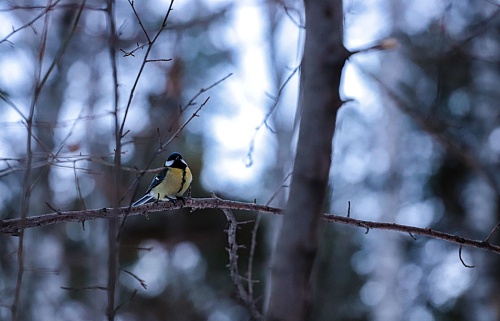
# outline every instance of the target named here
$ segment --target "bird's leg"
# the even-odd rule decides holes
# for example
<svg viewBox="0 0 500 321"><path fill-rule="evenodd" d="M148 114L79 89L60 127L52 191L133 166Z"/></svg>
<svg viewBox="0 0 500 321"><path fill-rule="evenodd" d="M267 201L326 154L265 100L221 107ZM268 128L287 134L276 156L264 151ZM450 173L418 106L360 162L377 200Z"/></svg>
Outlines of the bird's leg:
<svg viewBox="0 0 500 321"><path fill-rule="evenodd" d="M173 204L178 205L179 202L181 205L185 205L185 199L181 196L177 196L176 199L170 199L170 200Z"/></svg>

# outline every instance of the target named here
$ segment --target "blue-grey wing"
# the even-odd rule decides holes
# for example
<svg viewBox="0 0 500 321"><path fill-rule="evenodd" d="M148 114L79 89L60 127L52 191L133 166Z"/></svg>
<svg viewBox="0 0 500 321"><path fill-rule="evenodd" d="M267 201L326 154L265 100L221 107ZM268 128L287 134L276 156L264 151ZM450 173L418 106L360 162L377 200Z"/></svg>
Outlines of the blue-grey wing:
<svg viewBox="0 0 500 321"><path fill-rule="evenodd" d="M168 170L169 169L166 169L156 175L152 181L146 192L146 194L149 194L153 188L154 188L160 184L164 179Z"/></svg>
<svg viewBox="0 0 500 321"><path fill-rule="evenodd" d="M151 195L145 194L147 195L145 195L141 198L132 204L132 206L136 206L141 205L146 203L153 198Z"/></svg>

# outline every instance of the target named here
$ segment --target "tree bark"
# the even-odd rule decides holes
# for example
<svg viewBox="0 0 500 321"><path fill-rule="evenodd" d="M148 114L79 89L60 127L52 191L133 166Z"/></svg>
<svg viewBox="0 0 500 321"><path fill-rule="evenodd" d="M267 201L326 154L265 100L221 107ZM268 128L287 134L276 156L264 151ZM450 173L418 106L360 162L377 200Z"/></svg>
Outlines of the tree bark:
<svg viewBox="0 0 500 321"><path fill-rule="evenodd" d="M305 0L306 26L306 38L302 63L301 86L299 105L301 116L300 130L289 198L286 208L284 221L278 239L271 267L271 283L266 316L266 320L286 321L303 320L307 317L312 301L312 270L318 247L318 234L331 163L332 144L337 112L342 103L339 93L342 70L349 53L343 46L343 9L341 0Z"/></svg>

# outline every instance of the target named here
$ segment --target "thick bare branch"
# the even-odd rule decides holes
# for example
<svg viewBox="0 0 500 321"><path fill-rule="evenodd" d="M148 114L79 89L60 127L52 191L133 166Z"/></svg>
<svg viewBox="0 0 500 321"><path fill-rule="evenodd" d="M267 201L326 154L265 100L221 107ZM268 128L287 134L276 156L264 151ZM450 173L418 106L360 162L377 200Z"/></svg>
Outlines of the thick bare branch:
<svg viewBox="0 0 500 321"><path fill-rule="evenodd" d="M227 208L235 210L245 210L254 211L277 214L281 214L281 209L260 205L259 204L230 201L217 198L195 198L197 199L186 198L184 206L179 203L166 202L150 203L141 206L133 207L119 207L116 216L118 217L142 215L169 210L179 209L183 207L190 208L193 210L208 209L220 209ZM102 209L71 211L60 211L52 213L27 217L22 225L25 228L30 228L55 224L59 223L78 222L96 219L107 219L113 217L112 208L102 208ZM21 227L21 221L18 217L14 219L0 220L0 234L17 234Z"/></svg>
<svg viewBox="0 0 500 321"><path fill-rule="evenodd" d="M283 214L283 209L252 203L239 202L217 198L186 198L184 204L169 202L150 203L135 207L124 207L118 208L116 214L118 217L143 215L171 210L185 208L189 208L193 211L207 209L226 209L248 211L279 215ZM442 240L459 245L485 250L496 254L500 254L500 246L481 240L475 240L452 234L435 230L430 228L423 228L399 224L384 222L376 222L356 219L351 217L328 214L323 214L321 218L327 222L333 222L352 226L370 230L371 229L387 230L401 232L407 235L420 235ZM0 234L10 234L17 235L22 226L25 229L63 223L84 221L98 219L108 219L114 216L111 208L102 208L102 209L71 211L60 211L52 213L28 217L23 221L19 218L4 220L0 220Z"/></svg>

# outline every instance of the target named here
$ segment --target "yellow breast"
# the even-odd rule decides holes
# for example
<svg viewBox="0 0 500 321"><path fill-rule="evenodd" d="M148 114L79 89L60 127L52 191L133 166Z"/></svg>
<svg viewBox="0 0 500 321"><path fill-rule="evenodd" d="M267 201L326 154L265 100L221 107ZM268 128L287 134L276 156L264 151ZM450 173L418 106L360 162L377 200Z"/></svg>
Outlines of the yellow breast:
<svg viewBox="0 0 500 321"><path fill-rule="evenodd" d="M189 187L192 181L192 175L190 169L187 167L185 170L177 168L169 168L163 181L157 186L152 189L150 193L154 198L158 198L161 200L175 199L175 198L184 194Z"/></svg>

